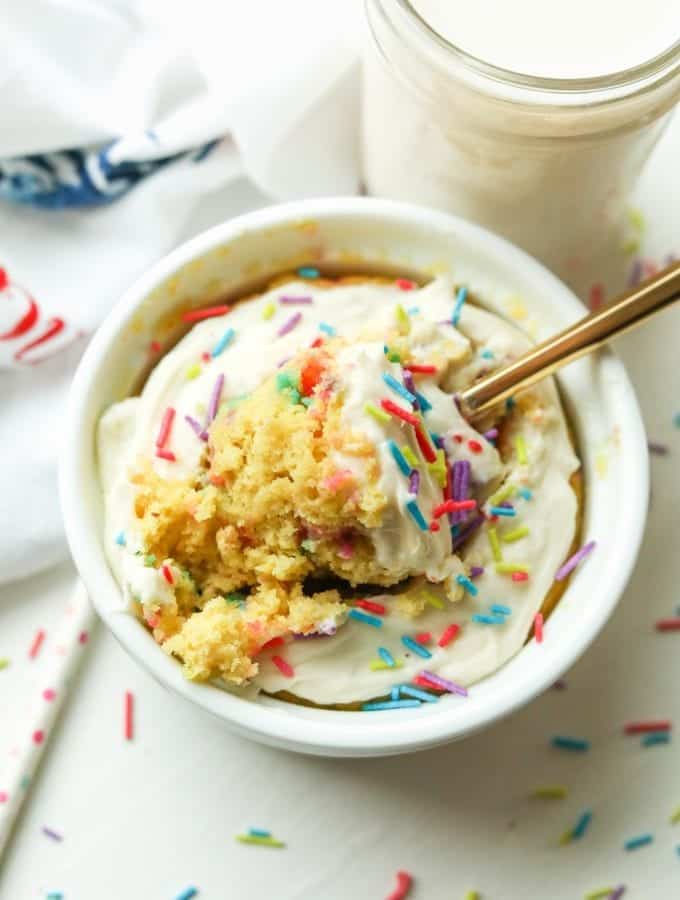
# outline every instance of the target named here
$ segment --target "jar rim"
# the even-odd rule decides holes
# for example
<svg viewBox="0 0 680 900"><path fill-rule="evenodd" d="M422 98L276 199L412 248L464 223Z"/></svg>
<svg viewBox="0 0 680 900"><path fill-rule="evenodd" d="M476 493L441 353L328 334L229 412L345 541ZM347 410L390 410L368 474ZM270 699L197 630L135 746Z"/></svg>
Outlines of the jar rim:
<svg viewBox="0 0 680 900"><path fill-rule="evenodd" d="M495 65L466 51L446 38L430 25L414 6L411 0L393 0L411 20L422 36L434 42L442 50L450 54L454 59L481 75L500 83L517 88L530 89L566 95L587 92L631 88L640 83L645 84L663 77L668 77L680 71L680 38L659 54L644 62L632 67L611 73L584 78L571 78L536 76Z"/></svg>

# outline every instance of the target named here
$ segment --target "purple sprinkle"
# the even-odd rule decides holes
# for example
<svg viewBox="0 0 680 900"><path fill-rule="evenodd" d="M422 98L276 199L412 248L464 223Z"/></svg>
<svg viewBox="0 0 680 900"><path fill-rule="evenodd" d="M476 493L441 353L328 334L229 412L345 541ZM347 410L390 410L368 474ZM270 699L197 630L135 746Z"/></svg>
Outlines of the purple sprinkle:
<svg viewBox="0 0 680 900"><path fill-rule="evenodd" d="M462 469L462 461L455 461L451 469L451 499L456 501L461 499L460 494L460 484ZM449 520L450 524L456 524L459 518L459 512L453 512L449 514Z"/></svg>
<svg viewBox="0 0 680 900"><path fill-rule="evenodd" d="M470 535L480 527L484 521L484 515L480 515L465 525L461 531L454 539L452 543L452 551L454 551L471 536Z"/></svg>
<svg viewBox="0 0 680 900"><path fill-rule="evenodd" d="M224 374L219 374L217 378L212 391L208 407L207 418L207 423L209 424L215 420L224 384L225 377Z"/></svg>
<svg viewBox="0 0 680 900"><path fill-rule="evenodd" d="M608 900L620 900L624 893L626 889L625 885L619 885L610 895Z"/></svg>
<svg viewBox="0 0 680 900"><path fill-rule="evenodd" d="M628 285L629 287L633 287L637 285L641 281L643 269L642 262L640 259L635 259L629 278Z"/></svg>
<svg viewBox="0 0 680 900"><path fill-rule="evenodd" d="M208 434L196 419L189 415L184 415L185 420L200 439L206 441L208 440Z"/></svg>
<svg viewBox="0 0 680 900"><path fill-rule="evenodd" d="M470 570L470 577L474 579L475 578L481 576L485 571L484 567L478 566L472 566Z"/></svg>
<svg viewBox="0 0 680 900"><path fill-rule="evenodd" d="M432 439L435 446L439 449L443 449L444 447L444 441L442 437L440 436L432 436L432 433L431 435Z"/></svg>
<svg viewBox="0 0 680 900"><path fill-rule="evenodd" d="M414 468L409 475L408 486L408 490L409 494L416 495L418 494L420 485L420 472Z"/></svg>
<svg viewBox="0 0 680 900"><path fill-rule="evenodd" d="M420 410L420 405L417 399L417 393L412 373L408 370L403 370L403 382L408 391L416 397L415 401L412 405L414 410Z"/></svg>
<svg viewBox="0 0 680 900"><path fill-rule="evenodd" d="M514 508L513 504L506 500L498 504L500 508L513 509L515 509Z"/></svg>
<svg viewBox="0 0 680 900"><path fill-rule="evenodd" d="M63 836L50 828L44 825L42 828L43 833L54 840L59 842L63 841Z"/></svg>
<svg viewBox="0 0 680 900"><path fill-rule="evenodd" d="M278 329L277 334L280 337L286 335L298 325L302 318L302 313L298 311L295 313Z"/></svg>
<svg viewBox="0 0 680 900"><path fill-rule="evenodd" d="M297 296L283 295L278 298L280 304L295 305L304 305L311 304L314 299L310 296Z"/></svg>
<svg viewBox="0 0 680 900"><path fill-rule="evenodd" d="M420 673L422 677L429 681L433 684L446 691L463 696L468 696L468 692L467 689L447 679L445 679L433 673L424 670Z"/></svg>
<svg viewBox="0 0 680 900"><path fill-rule="evenodd" d="M669 453L669 449L668 445L661 443L656 442L648 441L648 448L651 453L658 455L666 455Z"/></svg>
<svg viewBox="0 0 680 900"><path fill-rule="evenodd" d="M460 460L453 464L458 467L457 495L453 499L460 500L464 500L469 498L469 485L471 468L471 464L469 460ZM460 523L465 521L467 515L465 511L459 511L453 514L452 523Z"/></svg>
<svg viewBox="0 0 680 900"><path fill-rule="evenodd" d="M564 580L571 571L592 552L596 545L596 541L590 541L582 547L571 557L564 564L555 574L555 580L558 581Z"/></svg>
<svg viewBox="0 0 680 900"><path fill-rule="evenodd" d="M277 368L281 368L288 362L289 362L292 357L288 356L280 360L277 364Z"/></svg>
<svg viewBox="0 0 680 900"><path fill-rule="evenodd" d="M499 434L498 428L493 428L485 432L483 436L486 440L490 442L496 440Z"/></svg>

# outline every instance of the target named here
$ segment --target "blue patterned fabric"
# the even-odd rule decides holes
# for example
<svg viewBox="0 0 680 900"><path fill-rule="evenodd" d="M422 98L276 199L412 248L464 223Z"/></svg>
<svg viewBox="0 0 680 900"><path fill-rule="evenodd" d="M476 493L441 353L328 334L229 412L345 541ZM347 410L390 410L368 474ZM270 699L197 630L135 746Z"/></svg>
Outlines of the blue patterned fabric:
<svg viewBox="0 0 680 900"><path fill-rule="evenodd" d="M146 177L171 164L184 159L197 163L206 158L220 140L215 140L208 143L177 154L141 160L125 159L112 162L109 155L118 142L113 142L100 149L90 150L77 149L5 159L0 159L0 198L46 209L56 209L97 206L111 203L126 193ZM148 137L153 141L154 135L149 132Z"/></svg>

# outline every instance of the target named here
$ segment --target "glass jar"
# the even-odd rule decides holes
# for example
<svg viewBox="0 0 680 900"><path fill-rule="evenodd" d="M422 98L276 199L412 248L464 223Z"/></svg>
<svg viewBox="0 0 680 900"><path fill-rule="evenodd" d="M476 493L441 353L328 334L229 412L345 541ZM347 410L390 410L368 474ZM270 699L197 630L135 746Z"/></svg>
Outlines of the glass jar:
<svg viewBox="0 0 680 900"><path fill-rule="evenodd" d="M622 221L628 195L680 94L680 42L647 63L612 75L578 79L539 78L503 70L465 53L432 29L407 0L366 0L370 36L364 59L362 134L363 175L370 194L417 202L451 211L504 235L540 259L568 281L572 279L575 264L592 258L615 234Z"/></svg>

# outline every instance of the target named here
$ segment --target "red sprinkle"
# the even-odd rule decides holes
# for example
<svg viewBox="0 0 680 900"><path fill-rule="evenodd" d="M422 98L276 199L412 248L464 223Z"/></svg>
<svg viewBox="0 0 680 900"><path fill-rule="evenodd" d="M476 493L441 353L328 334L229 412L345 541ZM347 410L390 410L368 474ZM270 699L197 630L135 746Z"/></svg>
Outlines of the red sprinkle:
<svg viewBox="0 0 680 900"><path fill-rule="evenodd" d="M300 372L300 383L301 393L305 396L310 396L316 386L320 381L325 369L321 360L314 356L307 361Z"/></svg>
<svg viewBox="0 0 680 900"><path fill-rule="evenodd" d="M441 688L437 687L434 683L428 680L425 676L421 675L417 675L412 678L412 683L418 686L426 688L430 690L441 690Z"/></svg>
<svg viewBox="0 0 680 900"><path fill-rule="evenodd" d="M41 629L36 632L36 633L32 642L29 649L28 655L30 659L35 659L39 652L45 637L45 631Z"/></svg>
<svg viewBox="0 0 680 900"><path fill-rule="evenodd" d="M228 305L217 305L219 306L210 307L198 310L193 310L187 311L182 314L182 320L185 322L193 322L212 317L223 315L231 311L231 307Z"/></svg>
<svg viewBox="0 0 680 900"><path fill-rule="evenodd" d="M278 636L271 639L261 646L261 650L269 649L275 647L284 645L284 640L282 636Z"/></svg>
<svg viewBox="0 0 680 900"><path fill-rule="evenodd" d="M460 631L460 625L456 624L452 624L446 628L438 640L438 646L445 647L457 637Z"/></svg>
<svg viewBox="0 0 680 900"><path fill-rule="evenodd" d="M628 735L633 735L652 732L666 731L670 731L672 727L670 720L635 722L627 723L624 727L624 733Z"/></svg>
<svg viewBox="0 0 680 900"><path fill-rule="evenodd" d="M396 279L395 284L400 290L407 291L413 290L418 286L415 282L409 279L399 278L401 279Z"/></svg>
<svg viewBox="0 0 680 900"><path fill-rule="evenodd" d="M462 511L475 509L478 503L473 499L459 501L453 500L447 500L437 506L433 511L433 516L436 518L440 518L441 516L450 512Z"/></svg>
<svg viewBox="0 0 680 900"><path fill-rule="evenodd" d="M134 727L134 699L133 694L129 691L125 691L124 716L124 736L126 740L130 741L133 739Z"/></svg>
<svg viewBox="0 0 680 900"><path fill-rule="evenodd" d="M477 440L471 439L468 442L468 446L471 451L476 454L480 453L484 450L482 446Z"/></svg>
<svg viewBox="0 0 680 900"><path fill-rule="evenodd" d="M277 667L282 674L287 677L294 677L294 670L292 666L278 655L272 656L272 661Z"/></svg>
<svg viewBox="0 0 680 900"><path fill-rule="evenodd" d="M175 415L175 409L172 407L167 407L163 416L156 441L156 448L164 448L169 436Z"/></svg>
<svg viewBox="0 0 680 900"><path fill-rule="evenodd" d="M463 435L459 434L454 434L453 439L455 443L461 444L463 441Z"/></svg>
<svg viewBox="0 0 680 900"><path fill-rule="evenodd" d="M601 306L604 300L605 290L602 283L595 283L590 287L588 305L591 310L595 310Z"/></svg>
<svg viewBox="0 0 680 900"><path fill-rule="evenodd" d="M354 600L354 606L359 607L365 610L381 615L385 615L387 611L385 605L372 601L364 599Z"/></svg>
<svg viewBox="0 0 680 900"><path fill-rule="evenodd" d="M409 893L413 883L413 878L407 871L398 871L396 876L397 878L397 886L387 898L387 900L405 900Z"/></svg>
<svg viewBox="0 0 680 900"><path fill-rule="evenodd" d="M202 361L205 362L210 362L212 358L211 354L207 351L203 351L200 355Z"/></svg>
<svg viewBox="0 0 680 900"><path fill-rule="evenodd" d="M161 571L163 576L169 585L174 585L174 580L173 575L171 570L167 564L162 564Z"/></svg>
<svg viewBox="0 0 680 900"><path fill-rule="evenodd" d="M158 353L161 351L162 347L161 343L156 340L152 340L149 347L151 353Z"/></svg>
<svg viewBox="0 0 680 900"><path fill-rule="evenodd" d="M225 483L225 476L213 474L212 473L209 477L210 483L215 486L223 486Z"/></svg>
<svg viewBox="0 0 680 900"><path fill-rule="evenodd" d="M44 739L44 731L40 730L33 731L32 738L33 742L37 744L41 744Z"/></svg>
<svg viewBox="0 0 680 900"><path fill-rule="evenodd" d="M511 576L512 581L517 582L523 582L528 581L529 577L528 573L524 572L513 572Z"/></svg>
<svg viewBox="0 0 680 900"><path fill-rule="evenodd" d="M674 618L668 618L659 620L654 624L657 631L671 631L680 630L680 617L676 617Z"/></svg>
<svg viewBox="0 0 680 900"><path fill-rule="evenodd" d="M403 368L413 374L435 374L439 371L436 366L427 364L420 364L411 363L403 365Z"/></svg>
<svg viewBox="0 0 680 900"><path fill-rule="evenodd" d="M539 612L535 615L534 620L534 635L537 643L543 643L543 629L544 619L542 613Z"/></svg>
<svg viewBox="0 0 680 900"><path fill-rule="evenodd" d="M430 632L423 632L415 635L415 639L417 643L422 644L426 644L432 642L432 636Z"/></svg>
<svg viewBox="0 0 680 900"><path fill-rule="evenodd" d="M414 431L419 447L423 455L427 462L436 462L438 456L420 424L415 427Z"/></svg>
<svg viewBox="0 0 680 900"><path fill-rule="evenodd" d="M419 420L414 414L405 410L392 401L384 397L380 402L381 407L387 412L396 417L401 419L416 428L419 424Z"/></svg>
<svg viewBox="0 0 680 900"><path fill-rule="evenodd" d="M156 452L156 456L165 460L175 462L176 458L175 454L172 452L159 447L157 447Z"/></svg>
<svg viewBox="0 0 680 900"><path fill-rule="evenodd" d="M440 523L435 520L434 520L430 522L429 529L431 532L435 533L440 531Z"/></svg>
<svg viewBox="0 0 680 900"><path fill-rule="evenodd" d="M323 343L324 341L323 337L319 336L320 337L315 338L311 344L310 347L312 348L316 348L320 347Z"/></svg>

